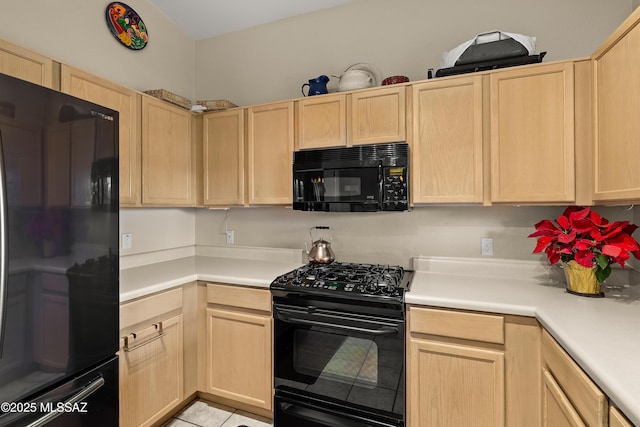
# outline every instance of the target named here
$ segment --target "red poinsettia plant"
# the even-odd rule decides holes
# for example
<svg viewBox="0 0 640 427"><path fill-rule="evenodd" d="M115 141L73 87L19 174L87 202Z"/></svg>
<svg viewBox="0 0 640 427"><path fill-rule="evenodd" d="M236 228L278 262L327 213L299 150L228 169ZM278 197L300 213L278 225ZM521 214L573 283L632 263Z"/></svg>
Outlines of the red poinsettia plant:
<svg viewBox="0 0 640 427"><path fill-rule="evenodd" d="M566 209L561 216L556 219L555 223L550 220L543 220L535 224L536 231L528 236L539 239L533 253L540 253L544 251L552 265L559 261L566 262L573 260L585 267L596 267L596 279L602 283L611 273L611 264L617 263L623 268L632 253L636 259L640 259L640 245L631 235L639 227L626 221L620 221L610 222L588 207L571 206Z"/></svg>

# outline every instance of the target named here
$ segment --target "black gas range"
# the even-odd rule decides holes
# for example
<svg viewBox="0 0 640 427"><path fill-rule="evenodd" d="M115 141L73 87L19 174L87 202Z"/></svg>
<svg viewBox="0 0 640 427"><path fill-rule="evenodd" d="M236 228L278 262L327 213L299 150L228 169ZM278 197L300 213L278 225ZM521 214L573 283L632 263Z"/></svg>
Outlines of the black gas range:
<svg viewBox="0 0 640 427"><path fill-rule="evenodd" d="M284 297L304 299L311 299L316 298L320 301L326 301L335 303L346 309L346 305L361 305L365 307L371 307L372 314L376 314L375 307L388 308L403 311L404 295L409 289L413 272L397 266L374 264L333 262L329 264L310 263L276 278L271 284L270 288L273 296L280 298Z"/></svg>
<svg viewBox="0 0 640 427"><path fill-rule="evenodd" d="M404 426L405 337L404 295L409 289L413 273L398 266L333 262L329 264L309 264L275 278L270 287L273 299L274 337L274 421L275 427L378 426Z"/></svg>

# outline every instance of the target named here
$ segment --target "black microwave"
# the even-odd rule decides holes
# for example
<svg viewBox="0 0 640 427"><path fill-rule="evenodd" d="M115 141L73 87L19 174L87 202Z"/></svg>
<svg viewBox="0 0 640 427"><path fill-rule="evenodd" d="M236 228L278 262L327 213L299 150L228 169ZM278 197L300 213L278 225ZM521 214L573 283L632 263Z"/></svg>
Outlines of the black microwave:
<svg viewBox="0 0 640 427"><path fill-rule="evenodd" d="M299 151L294 153L293 170L293 209L307 211L368 212L375 211L404 211L409 209L409 150L408 143L398 143L365 145L352 147L320 149Z"/></svg>

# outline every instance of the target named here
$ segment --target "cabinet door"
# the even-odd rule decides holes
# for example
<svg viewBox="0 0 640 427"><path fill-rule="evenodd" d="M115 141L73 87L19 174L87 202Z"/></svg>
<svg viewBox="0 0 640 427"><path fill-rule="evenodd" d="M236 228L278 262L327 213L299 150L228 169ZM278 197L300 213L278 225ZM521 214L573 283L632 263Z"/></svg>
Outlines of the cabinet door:
<svg viewBox="0 0 640 427"><path fill-rule="evenodd" d="M271 340L272 320L270 316L252 314L245 312L213 308L207 308L207 387L206 392L222 397L268 410L272 410L272 390L273 386L272 371L272 347Z"/></svg>
<svg viewBox="0 0 640 427"><path fill-rule="evenodd" d="M135 427L152 425L183 400L183 380L184 376L183 355L183 319L181 314L162 322L162 336L158 324L137 332L135 340L132 334L128 335L128 350L121 346L119 358L120 380L120 425L124 427L129 426Z"/></svg>
<svg viewBox="0 0 640 427"><path fill-rule="evenodd" d="M491 111L491 200L495 202L570 203L575 200L574 129L574 71L572 61L552 64L526 67L490 73Z"/></svg>
<svg viewBox="0 0 640 427"><path fill-rule="evenodd" d="M244 109L228 110L204 115L203 131L204 135L203 147L204 175L204 204L210 206L219 206L240 205L244 203Z"/></svg>
<svg viewBox="0 0 640 427"><path fill-rule="evenodd" d="M0 73L25 80L49 88L53 88L53 60L49 58L24 48L0 39Z"/></svg>
<svg viewBox="0 0 640 427"><path fill-rule="evenodd" d="M640 93L640 28L638 24L640 11L636 10L629 18L594 55L595 99L595 186L594 201L640 201L640 169L637 165L637 160L640 156L640 145L637 138L640 133L640 123L638 116Z"/></svg>
<svg viewBox="0 0 640 427"><path fill-rule="evenodd" d="M543 376L545 370L550 374L549 379L553 381L571 403L576 412L585 425L592 427L606 427L608 423L608 400L606 396L571 357L562 348L545 329L542 334L542 348Z"/></svg>
<svg viewBox="0 0 640 427"><path fill-rule="evenodd" d="M140 204L140 173L139 96L135 91L69 66L62 64L61 91L120 112L119 113L119 184L120 204L126 206L135 206Z"/></svg>
<svg viewBox="0 0 640 427"><path fill-rule="evenodd" d="M248 204L292 204L292 155L294 147L293 102L282 102L248 108L248 133L247 137L248 155Z"/></svg>
<svg viewBox="0 0 640 427"><path fill-rule="evenodd" d="M314 96L296 101L297 123L297 148L302 149L332 147L343 146L347 145L346 102L346 96L344 93L325 95Z"/></svg>
<svg viewBox="0 0 640 427"><path fill-rule="evenodd" d="M409 342L409 364L407 374L407 381L410 399L408 403L411 426L432 427L484 426L491 427L504 426L505 403L504 388L504 352L462 345L411 338Z"/></svg>
<svg viewBox="0 0 640 427"><path fill-rule="evenodd" d="M398 87L376 88L371 90L357 91L348 95L348 105L347 140L350 145L354 145L406 141L406 103L406 86L396 86Z"/></svg>
<svg viewBox="0 0 640 427"><path fill-rule="evenodd" d="M411 200L415 203L481 203L483 199L483 104L482 77L474 76L421 83L412 86L413 120L413 135L411 159L412 165L412 193Z"/></svg>
<svg viewBox="0 0 640 427"><path fill-rule="evenodd" d="M543 378L544 382L543 391L543 414L542 418L544 427L586 427L586 425L582 420L579 415L553 377L547 370L543 370Z"/></svg>
<svg viewBox="0 0 640 427"><path fill-rule="evenodd" d="M632 423L626 419L626 418L615 406L610 406L609 417L609 427L633 427Z"/></svg>
<svg viewBox="0 0 640 427"><path fill-rule="evenodd" d="M161 206L193 206L195 202L195 165L192 146L190 112L149 96L143 96L142 105L142 203Z"/></svg>

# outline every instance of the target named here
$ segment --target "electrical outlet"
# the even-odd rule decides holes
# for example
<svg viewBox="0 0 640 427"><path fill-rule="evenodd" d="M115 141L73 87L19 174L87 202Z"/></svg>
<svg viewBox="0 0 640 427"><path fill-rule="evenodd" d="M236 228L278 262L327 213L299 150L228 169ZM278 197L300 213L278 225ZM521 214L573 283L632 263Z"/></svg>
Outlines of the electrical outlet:
<svg viewBox="0 0 640 427"><path fill-rule="evenodd" d="M126 234L122 234L121 239L122 237L121 245L123 250L130 249L132 248L132 234L130 233L124 233Z"/></svg>
<svg viewBox="0 0 640 427"><path fill-rule="evenodd" d="M234 230L227 230L226 233L226 243L229 244L234 244Z"/></svg>
<svg viewBox="0 0 640 427"><path fill-rule="evenodd" d="M482 256L493 256L493 238L488 237L484 237L482 238L481 239L481 252Z"/></svg>

